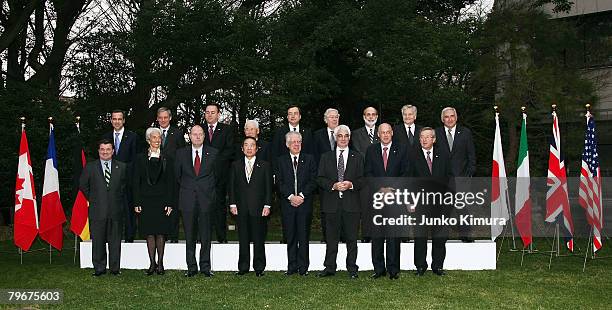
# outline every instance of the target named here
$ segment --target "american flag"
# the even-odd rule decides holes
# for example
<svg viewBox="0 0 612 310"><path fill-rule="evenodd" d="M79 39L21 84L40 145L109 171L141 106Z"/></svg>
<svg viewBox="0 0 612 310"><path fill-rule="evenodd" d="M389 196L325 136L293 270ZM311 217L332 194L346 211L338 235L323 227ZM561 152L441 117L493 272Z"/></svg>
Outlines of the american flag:
<svg viewBox="0 0 612 310"><path fill-rule="evenodd" d="M550 141L549 162L547 183L548 189L546 203L546 222L554 223L555 222L559 223L561 227L564 227L567 248L573 252L573 222L571 214L568 194L566 169L564 163L564 159L561 150L561 141L557 113L552 111L553 121L552 127L553 135Z"/></svg>
<svg viewBox="0 0 612 310"><path fill-rule="evenodd" d="M579 203L585 210L587 219L592 228L593 236L593 246L595 252L602 247L602 242L601 233L603 224L601 179L600 168L598 154L598 147L595 122L591 114L587 112L587 126L585 134L585 144L582 156L582 160L579 193Z"/></svg>

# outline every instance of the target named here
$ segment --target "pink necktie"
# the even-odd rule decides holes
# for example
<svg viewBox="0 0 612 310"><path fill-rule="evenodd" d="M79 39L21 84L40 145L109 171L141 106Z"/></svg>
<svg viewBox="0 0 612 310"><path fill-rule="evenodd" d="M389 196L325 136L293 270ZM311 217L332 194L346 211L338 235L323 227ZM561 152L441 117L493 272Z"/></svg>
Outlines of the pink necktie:
<svg viewBox="0 0 612 310"><path fill-rule="evenodd" d="M388 158L388 152L387 154L388 147L383 147L383 163L385 172L387 170Z"/></svg>

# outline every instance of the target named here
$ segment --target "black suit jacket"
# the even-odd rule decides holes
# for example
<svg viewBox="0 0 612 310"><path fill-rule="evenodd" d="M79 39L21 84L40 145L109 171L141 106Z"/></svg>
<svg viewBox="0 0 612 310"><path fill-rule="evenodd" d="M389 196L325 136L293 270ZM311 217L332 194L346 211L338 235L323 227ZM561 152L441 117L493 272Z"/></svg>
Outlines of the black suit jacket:
<svg viewBox="0 0 612 310"><path fill-rule="evenodd" d="M373 131L374 135L373 143L371 143L367 132L365 126L361 126L363 127L358 128L351 132L350 147L358 152L364 158L367 151L368 147L375 143L379 143L379 139L377 134L378 126L375 126Z"/></svg>
<svg viewBox="0 0 612 310"><path fill-rule="evenodd" d="M336 152L334 151L323 154L319 164L317 182L319 186L322 204L322 211L326 213L335 213L339 210L350 212L360 212L360 200L359 191L362 186L362 179L364 175L364 166L362 156L353 150L349 150L348 154L343 155L348 156L344 176L344 180L353 182L353 188L343 192L343 197L339 198L339 192L332 189L333 184L338 182L338 176Z"/></svg>
<svg viewBox="0 0 612 310"><path fill-rule="evenodd" d="M409 175L409 160L407 152L407 146L393 142L389 151L388 149L388 155L387 168L385 171L382 153L382 146L380 142L370 146L367 150L365 157L365 177L405 177Z"/></svg>
<svg viewBox="0 0 612 310"><path fill-rule="evenodd" d="M79 182L79 187L89 202L89 216L90 220L99 220L112 219L116 221L123 221L125 214L126 203L127 169L126 164L117 160L111 161L111 175L110 186L107 188L100 160L97 160L87 163L81 174Z"/></svg>
<svg viewBox="0 0 612 310"><path fill-rule="evenodd" d="M457 124L453 141L453 148L451 152L450 150L446 134L446 128L443 126L436 129L436 145L441 151L446 153L450 159L454 177L471 177L474 175L476 168L476 162L475 149L472 134L468 128L458 125Z"/></svg>
<svg viewBox="0 0 612 310"><path fill-rule="evenodd" d="M272 206L272 169L269 163L256 157L251 175L250 182L247 182L245 167L245 158L236 160L232 164L229 173L229 204L238 206L238 217L246 214L242 212L247 212L251 216L261 216L264 205Z"/></svg>
<svg viewBox="0 0 612 310"><path fill-rule="evenodd" d="M234 131L232 127L226 124L218 122L213 134L212 143L209 138L209 124L202 124L205 134L204 146L210 146L217 149L218 153L216 159L216 176L219 181L227 180L228 177L227 170L234 159L235 144L234 137Z"/></svg>
<svg viewBox="0 0 612 310"><path fill-rule="evenodd" d="M304 153L300 153L298 161L297 174L297 194L301 193L304 195L305 201L303 205L309 206L317 186L316 182L317 174L317 166L312 155ZM290 202L287 198L294 193L294 186L293 157L289 154L280 156L277 160L276 171L277 182L279 187L281 204L290 206Z"/></svg>
<svg viewBox="0 0 612 310"><path fill-rule="evenodd" d="M314 152L316 163L318 164L320 160L321 155L325 153L330 151L335 150L335 145L333 149L330 144L329 131L327 127L315 131L313 135L314 147L315 151Z"/></svg>
<svg viewBox="0 0 612 310"><path fill-rule="evenodd" d="M166 142L162 144L162 155L170 159L174 159L176 155L176 151L186 145L183 132L179 129L175 127L170 126L166 134ZM164 130L161 127L160 130Z"/></svg>
<svg viewBox="0 0 612 310"><path fill-rule="evenodd" d="M414 149L420 149L420 144L419 139L420 131L423 127L415 124L414 137L412 145L409 142L408 134L405 126L403 122L399 124L396 124L393 128L393 142L410 146L408 151L412 151Z"/></svg>
<svg viewBox="0 0 612 310"><path fill-rule="evenodd" d="M218 150L207 145L202 148L200 173L196 176L194 169L192 157L192 146L187 146L178 150L176 154L175 167L175 173L177 181L179 184L179 200L178 205L180 210L184 212L193 212L195 208L196 200L198 201L200 210L207 212L210 210L211 204L215 202L216 196L215 186L216 182L215 177L215 168Z"/></svg>
<svg viewBox="0 0 612 310"><path fill-rule="evenodd" d="M130 168L137 154L138 148L137 146L138 140L138 136L133 132L126 129L125 128L120 145L118 154L113 153L113 159L126 163L127 163ZM114 131L110 131L103 135L103 138L108 139L114 144Z"/></svg>
<svg viewBox="0 0 612 310"><path fill-rule="evenodd" d="M273 160L277 159L280 155L284 155L290 153L286 145L285 136L289 131L289 124L277 129L273 137L272 142L272 153L271 155ZM313 142L312 131L300 124L300 132L302 136L302 147L301 152L309 154L314 155L314 149Z"/></svg>
<svg viewBox="0 0 612 310"><path fill-rule="evenodd" d="M426 158L421 147L410 155L410 161L412 165L411 176L419 178L449 178L453 176L451 164L448 158L448 154L435 145L434 147L432 157L432 172L429 171Z"/></svg>

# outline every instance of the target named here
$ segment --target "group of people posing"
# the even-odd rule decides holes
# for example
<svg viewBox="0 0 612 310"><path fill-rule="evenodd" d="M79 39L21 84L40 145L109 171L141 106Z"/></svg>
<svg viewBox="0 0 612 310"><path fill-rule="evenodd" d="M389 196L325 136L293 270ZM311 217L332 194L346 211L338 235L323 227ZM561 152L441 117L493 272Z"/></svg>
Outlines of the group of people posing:
<svg viewBox="0 0 612 310"><path fill-rule="evenodd" d="M209 102L205 107L205 124L192 126L189 131L190 144L186 145L183 133L169 124L173 115L168 108L160 108L157 112L158 126L146 129L147 150L137 154L137 134L125 129L125 113L117 110L111 113L112 130L98 142L99 159L88 163L80 177L80 188L89 201L89 224L91 233L94 276L106 274L108 243L108 263L111 274L120 275L120 256L122 234L127 242L133 242L137 225L140 234L146 237L150 266L146 274L164 274L163 258L166 239L178 243L179 212L182 220L186 243L187 278L202 273L206 278L214 275L211 269L211 242L214 231L218 243L227 243L227 210L236 218L239 240L238 277L250 272L250 243L253 243L253 268L257 277L263 276L266 264L265 245L268 218L271 212L274 192L278 195L282 217L283 238L287 241L287 276L295 275L306 276L309 270L309 245L314 200L319 198L322 233L326 247L324 269L316 276L325 277L336 275L338 244L343 241L347 246L346 267L351 278L357 278L357 241L367 219L368 199L364 178L391 177L471 177L475 170L475 151L471 132L468 128L457 125L457 111L450 106L441 111L442 127L435 128L416 125L417 107L405 104L401 110L403 122L395 126L378 122L378 111L368 106L363 112L364 126L352 130L339 122L340 115L337 109L327 109L323 117L326 127L314 132L300 125L301 114L298 106L289 107L287 111L288 124L278 129L269 143L259 139L259 126L256 120L246 120L244 127L244 139L237 140L231 127L219 121L220 106ZM437 275L444 275L445 244L449 233L443 226L422 226L415 238L414 261L418 277L424 275L428 267ZM400 270L400 238L371 235L373 278L388 276L397 280ZM426 260L428 232L432 237L432 265L428 266ZM416 210L416 212L435 216L432 210ZM198 240L201 244L198 262L195 253ZM462 241L471 242L465 236Z"/></svg>

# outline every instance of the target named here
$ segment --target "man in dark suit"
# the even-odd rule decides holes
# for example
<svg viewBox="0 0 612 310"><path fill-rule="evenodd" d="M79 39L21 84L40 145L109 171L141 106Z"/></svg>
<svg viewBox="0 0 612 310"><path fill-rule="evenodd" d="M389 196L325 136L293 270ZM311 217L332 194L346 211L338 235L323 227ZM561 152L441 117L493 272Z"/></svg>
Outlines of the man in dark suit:
<svg viewBox="0 0 612 310"><path fill-rule="evenodd" d="M363 118L365 125L353 131L351 137L351 148L358 152L363 160L368 148L372 145L379 142L379 139L377 135L377 129L376 125L378 118L378 111L373 107L366 107L363 112ZM367 189L360 192L361 206L365 208L361 212L362 216L361 220L362 240L364 242L368 242L371 240L368 236L367 228L369 224L364 221L369 220L363 216L368 213L367 212L366 208L369 202L369 190Z"/></svg>
<svg viewBox="0 0 612 310"><path fill-rule="evenodd" d="M233 162L229 172L230 176L229 191L230 212L237 217L239 240L239 250L238 271L235 275L243 275L249 272L250 258L250 241L253 240L253 267L257 277L263 276L266 264L265 245L265 233L272 200L272 168L267 161L257 158L257 141L252 137L246 137L242 145L244 157Z"/></svg>
<svg viewBox="0 0 612 310"><path fill-rule="evenodd" d="M246 120L244 127L244 137L253 137L257 142L257 153L256 155L259 159L264 160L272 164L272 161L270 149L270 143L264 140L259 137L260 132L259 125L258 121L254 120ZM242 142L236 146L235 154L242 154Z"/></svg>
<svg viewBox="0 0 612 310"><path fill-rule="evenodd" d="M393 142L409 146L408 152L409 151L420 148L419 137L419 133L422 127L422 126L415 124L417 116L417 107L413 105L404 105L401 109L402 116L403 122L394 126L393 131Z"/></svg>
<svg viewBox="0 0 612 310"><path fill-rule="evenodd" d="M317 166L312 155L301 152L301 134L297 132L287 132L286 137L286 145L289 150L289 154L280 156L276 162L276 174L281 198L282 218L283 229L287 237L287 246L288 268L284 275L288 276L297 273L303 276L308 275L309 261L309 242L312 213L313 196L316 189Z"/></svg>
<svg viewBox="0 0 612 310"><path fill-rule="evenodd" d="M325 269L317 275L321 277L334 276L337 268L336 262L340 233L343 233L347 248L346 267L352 279L358 278L358 267L356 263L357 253L357 239L359 227L360 210L360 192L364 166L362 156L348 148L350 137L350 128L345 125L339 125L334 132L337 144L336 151L323 154L320 161L317 180L322 198L322 209L325 214L326 228L326 254L324 263Z"/></svg>
<svg viewBox="0 0 612 310"><path fill-rule="evenodd" d="M377 129L376 125L378 118L378 114L377 110L373 107L366 107L363 112L363 118L365 126L357 128L352 132L351 139L351 148L358 152L363 157L364 157L368 147L373 144L379 142L377 134Z"/></svg>
<svg viewBox="0 0 612 310"><path fill-rule="evenodd" d="M418 185L424 188L429 192L441 192L443 196L448 189L449 178L453 175L447 152L442 151L438 145L434 146L436 139L436 134L433 128L425 127L420 131L420 142L421 148L411 154L411 161L412 165L411 173ZM441 276L445 274L443 269L443 265L446 253L446 249L445 244L448 237L448 227L441 225L434 225L420 224L423 216L430 218L438 218L442 216L448 216L448 206L443 206L442 202L429 205L418 205L414 211L416 215L415 238L414 257L416 270L415 274L419 276L423 276L428 267L426 262L427 248L427 237L430 231L432 236L432 261L431 268L434 274Z"/></svg>
<svg viewBox="0 0 612 310"><path fill-rule="evenodd" d="M130 177L133 171L133 164L138 150L137 146L138 140L138 136L132 131L125 129L125 112L121 110L113 110L111 113L111 122L113 130L103 135L102 139L108 139L113 142L114 148L113 159L123 162L127 165L128 173L128 183L131 183ZM133 201L131 187L127 187L127 191L124 214L125 218L125 240L129 243L133 242L136 231L136 219L134 211L132 207Z"/></svg>
<svg viewBox="0 0 612 310"><path fill-rule="evenodd" d="M287 115L288 125L278 128L275 133L272 140L272 160L277 159L281 155L289 154L287 147L285 145L285 136L288 131L298 131L302 136L302 152L314 155L313 139L311 130L300 125L301 115L301 111L299 107L295 106L290 106L287 111Z"/></svg>
<svg viewBox="0 0 612 310"><path fill-rule="evenodd" d="M455 108L451 107L445 107L441 113L441 120L444 126L436 128L436 135L438 139L437 145L440 147L441 151L447 153L450 161L454 177L466 178L470 178L474 175L476 168L476 163L475 148L471 131L466 127L457 124L458 117ZM471 230L469 226L459 225L457 228L460 240L464 242L473 242L471 235ZM463 209L455 209L456 216L467 214L467 210ZM469 187L464 181L457 184Z"/></svg>
<svg viewBox="0 0 612 310"><path fill-rule="evenodd" d="M212 223L215 228L216 235L218 243L227 243L227 218L227 209L226 200L228 176L228 171L231 163L234 159L234 153L235 149L234 142L234 130L228 125L219 122L220 112L220 106L215 103L207 103L205 109L205 117L206 123L204 145L218 149L218 153L215 170L217 197L216 203L212 210Z"/></svg>
<svg viewBox="0 0 612 310"><path fill-rule="evenodd" d="M177 181L179 185L179 205L183 218L183 223L186 239L186 261L188 270L185 276L191 277L197 274L198 268L195 257L196 240L199 233L201 244L199 259L199 271L207 277L212 277L210 257L211 241L211 214L216 203L215 176L215 167L218 150L209 146L203 145L204 139L204 129L198 125L194 125L191 129L189 135L192 145L179 149L176 154L175 169Z"/></svg>
<svg viewBox="0 0 612 310"><path fill-rule="evenodd" d="M314 133L313 137L315 149L315 155L316 163L318 163L322 154L331 151L335 150L336 142L333 133L334 129L338 126L340 116L337 109L329 108L324 112L324 120L326 127L318 130Z"/></svg>
<svg viewBox="0 0 612 310"><path fill-rule="evenodd" d="M79 182L79 187L89 202L89 221L92 243L92 261L94 268L93 276L99 276L106 273L107 259L106 246L108 242L108 260L111 274L120 275L121 239L125 210L125 202L127 179L127 167L125 163L113 159L113 141L108 139L103 139L98 142L99 160L89 162L83 170Z"/></svg>
<svg viewBox="0 0 612 310"><path fill-rule="evenodd" d="M157 121L162 134L161 150L164 157L174 161L176 156L176 151L185 146L185 141L184 136L181 130L170 125L172 117L172 113L167 107L160 107L157 111ZM172 212L170 216L172 221L172 231L168 238L171 243L178 243L179 225L179 212Z"/></svg>
<svg viewBox="0 0 612 310"><path fill-rule="evenodd" d="M407 176L408 170L408 157L405 145L393 143L392 139L394 134L391 125L384 123L378 127L378 135L380 142L372 145L367 150L365 157L365 176L371 178L380 178L403 177ZM371 277L375 279L384 276L388 271L390 279L395 279L399 278L400 264L400 239L396 236L387 235L383 236L383 231L372 236L372 261L374 268L374 272ZM384 252L385 242L386 240L386 268L385 265L385 257ZM372 217L364 216L365 220Z"/></svg>

